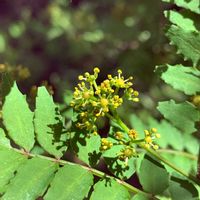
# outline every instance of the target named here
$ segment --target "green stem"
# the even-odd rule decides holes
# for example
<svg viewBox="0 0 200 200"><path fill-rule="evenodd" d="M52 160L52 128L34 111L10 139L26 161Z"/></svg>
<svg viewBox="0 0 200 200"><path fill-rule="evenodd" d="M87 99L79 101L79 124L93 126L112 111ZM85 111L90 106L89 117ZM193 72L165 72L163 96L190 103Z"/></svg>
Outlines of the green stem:
<svg viewBox="0 0 200 200"><path fill-rule="evenodd" d="M115 111L113 114L114 115L113 119L117 122L126 133L129 133L129 129L130 130L127 126L125 123L124 125L124 123L119 117Z"/></svg>
<svg viewBox="0 0 200 200"><path fill-rule="evenodd" d="M193 160L197 161L198 160L197 156L190 153L185 152L181 151L174 150L170 149L158 149L157 152L162 153L172 154L182 156L190 159Z"/></svg>
<svg viewBox="0 0 200 200"><path fill-rule="evenodd" d="M131 140L131 143L139 143L144 142L144 139L141 139L137 140Z"/></svg>
<svg viewBox="0 0 200 200"><path fill-rule="evenodd" d="M181 169L175 166L174 164L167 160L159 154L156 151L149 148L147 148L142 145L139 146L144 149L150 154L156 158L172 168L176 171L178 172L187 178L191 180L200 186L200 180L194 176L190 174L187 173ZM114 118L115 121L120 125L123 130L124 128L124 131L128 133L130 129L127 126L117 115L116 113L114 114L115 118L114 117L112 117L111 120L113 120L113 118Z"/></svg>
<svg viewBox="0 0 200 200"><path fill-rule="evenodd" d="M94 79L93 84L93 85L96 91L98 90L98 87L96 81ZM101 94L99 94L98 95L101 99Z"/></svg>
<svg viewBox="0 0 200 200"><path fill-rule="evenodd" d="M131 192L133 193L137 193L142 195L151 199L158 200L158 199L151 194L143 191L127 183L126 182L119 179L106 174L106 173L103 172L96 169L90 167L84 166L80 164L67 161L53 158L41 155L32 154L32 153L25 152L22 150L17 149L13 148L11 148L15 151L26 156L31 157L37 157L51 161L59 164L60 165L65 165L67 164L72 165L76 165L81 167L86 170L90 172L94 175L100 178L110 178L115 179L118 183L122 185Z"/></svg>
<svg viewBox="0 0 200 200"><path fill-rule="evenodd" d="M98 87L96 81L93 81L93 84L96 91L98 90Z"/></svg>

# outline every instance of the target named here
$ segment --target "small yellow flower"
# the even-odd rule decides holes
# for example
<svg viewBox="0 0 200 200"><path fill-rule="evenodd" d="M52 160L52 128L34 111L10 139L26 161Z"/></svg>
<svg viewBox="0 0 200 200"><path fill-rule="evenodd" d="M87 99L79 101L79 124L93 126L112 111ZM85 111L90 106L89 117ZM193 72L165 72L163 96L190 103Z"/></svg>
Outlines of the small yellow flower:
<svg viewBox="0 0 200 200"><path fill-rule="evenodd" d="M151 133L147 130L144 130L145 136L151 135L149 134Z"/></svg>
<svg viewBox="0 0 200 200"><path fill-rule="evenodd" d="M98 136L98 132L96 131L94 131L93 134L94 135L96 136L97 134Z"/></svg>
<svg viewBox="0 0 200 200"><path fill-rule="evenodd" d="M155 132L156 134L157 130L156 128L152 128L151 130L154 134Z"/></svg>
<svg viewBox="0 0 200 200"><path fill-rule="evenodd" d="M111 143L107 138L102 138L101 141L101 150L106 150L110 149L113 145L112 141Z"/></svg>
<svg viewBox="0 0 200 200"><path fill-rule="evenodd" d="M87 113L83 112L81 113L80 114L81 118L82 117L86 116L86 114Z"/></svg>
<svg viewBox="0 0 200 200"><path fill-rule="evenodd" d="M150 136L146 136L148 137L145 137L145 142L149 144L152 143L152 138Z"/></svg>
<svg viewBox="0 0 200 200"><path fill-rule="evenodd" d="M83 93L83 98L87 99L90 98L90 93L87 91Z"/></svg>
<svg viewBox="0 0 200 200"><path fill-rule="evenodd" d="M84 74L86 78L87 78L91 75L87 72Z"/></svg>
<svg viewBox="0 0 200 200"><path fill-rule="evenodd" d="M135 91L134 90L133 95L137 97L138 95L139 97L139 92L137 91Z"/></svg>
<svg viewBox="0 0 200 200"><path fill-rule="evenodd" d="M83 80L85 78L81 75L79 75L78 78L79 80Z"/></svg>
<svg viewBox="0 0 200 200"><path fill-rule="evenodd" d="M108 106L109 102L108 99L104 98L103 97L100 101L102 107L104 107Z"/></svg>
<svg viewBox="0 0 200 200"><path fill-rule="evenodd" d="M125 86L125 83L123 79L120 78L116 80L116 86L122 88L126 87Z"/></svg>
<svg viewBox="0 0 200 200"><path fill-rule="evenodd" d="M133 98L133 100L132 98L133 102L139 102L139 98Z"/></svg>
<svg viewBox="0 0 200 200"><path fill-rule="evenodd" d="M117 72L119 73L117 74L122 74L122 70L120 69L119 68Z"/></svg>
<svg viewBox="0 0 200 200"><path fill-rule="evenodd" d="M94 68L94 73L99 73L100 71L101 70L97 67Z"/></svg>
<svg viewBox="0 0 200 200"><path fill-rule="evenodd" d="M159 148L159 146L157 145L153 145L153 149L156 150L160 149Z"/></svg>
<svg viewBox="0 0 200 200"><path fill-rule="evenodd" d="M129 137L132 139L136 139L138 134L136 130L132 129L130 129L128 133Z"/></svg>
<svg viewBox="0 0 200 200"><path fill-rule="evenodd" d="M118 156L119 159L125 161L125 166L129 165L128 164L128 162L129 158L130 158L137 155L136 152L136 151L133 147L127 146L125 149L121 150L121 151Z"/></svg>
<svg viewBox="0 0 200 200"><path fill-rule="evenodd" d="M93 107L95 107L99 104L95 101L93 101L91 102Z"/></svg>
<svg viewBox="0 0 200 200"><path fill-rule="evenodd" d="M119 140L123 139L123 135L121 131L120 133L119 131L115 133L115 138Z"/></svg>
<svg viewBox="0 0 200 200"><path fill-rule="evenodd" d="M157 138L161 138L161 136L158 132L157 134L155 134L156 139Z"/></svg>
<svg viewBox="0 0 200 200"><path fill-rule="evenodd" d="M101 94L101 90L99 89L98 88L95 92L96 95L100 95Z"/></svg>
<svg viewBox="0 0 200 200"><path fill-rule="evenodd" d="M107 75L108 79L112 79L112 75L108 74L110 75Z"/></svg>
<svg viewBox="0 0 200 200"><path fill-rule="evenodd" d="M126 148L123 153L124 153L124 156L127 157L131 157L132 156L134 152L133 149L127 148Z"/></svg>

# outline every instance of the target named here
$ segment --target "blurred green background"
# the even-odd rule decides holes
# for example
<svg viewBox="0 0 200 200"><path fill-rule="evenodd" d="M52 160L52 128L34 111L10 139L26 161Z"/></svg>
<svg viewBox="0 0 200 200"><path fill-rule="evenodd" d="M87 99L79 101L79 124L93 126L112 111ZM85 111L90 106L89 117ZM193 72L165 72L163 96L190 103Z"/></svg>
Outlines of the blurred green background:
<svg viewBox="0 0 200 200"><path fill-rule="evenodd" d="M167 23L163 15L163 10L169 8L169 4L166 5L158 0L70 0L72 1L64 0L18 0L14 1L4 0L0 0L0 62L16 66L20 65L30 68L31 76L20 84L25 92L29 91L32 85L39 85L43 80L47 80L54 86L55 96L59 102L65 90L72 89L77 82L78 75L91 70L94 66L98 66L101 70L101 80L108 74L116 72L118 68L122 69L125 76L133 76L135 81L135 86L141 93L141 103L138 109L143 108L154 112L157 100L161 100L170 97L178 99L183 99L182 95L175 92L170 88L162 83L153 71L156 65L167 63L174 63L176 59L173 49L169 46L168 41L164 34L164 27Z"/></svg>

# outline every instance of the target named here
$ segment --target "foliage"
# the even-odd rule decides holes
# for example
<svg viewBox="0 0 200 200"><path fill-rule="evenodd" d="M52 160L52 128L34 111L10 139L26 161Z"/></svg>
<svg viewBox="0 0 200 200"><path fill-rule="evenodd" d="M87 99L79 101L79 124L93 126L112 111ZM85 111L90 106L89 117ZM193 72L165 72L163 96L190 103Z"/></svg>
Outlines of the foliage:
<svg viewBox="0 0 200 200"><path fill-rule="evenodd" d="M112 200L125 199L139 200L148 199L170 199L175 200L181 199L194 200L200 198L200 173L198 169L198 163L199 139L195 133L199 130L197 125L200 121L199 99L200 85L200 75L198 64L200 59L199 48L199 36L200 32L195 19L199 12L199 6L195 0L188 2L182 0L172 1L184 9L179 12L168 10L165 15L171 23L166 34L172 43L184 57L192 62L187 65L181 64L172 65L168 64L156 67L156 71L164 82L187 95L193 95L190 101L176 102L172 99L168 101L158 102L158 111L165 117L161 121L147 115L145 120L140 119L135 113L130 115L130 128L121 118L118 111L127 100L135 103L139 102L138 91L132 88L132 77L127 79L122 75L122 71L118 69L118 74L113 76L109 74L106 80L99 82L98 77L100 70L95 67L93 75L87 72L79 77L80 82L76 88L72 97L65 102L72 107L74 111L66 114L62 107L54 103L51 93L43 86L36 89L37 95L34 106L30 101L18 88L17 84L7 77L7 82L3 80L1 101L3 101L0 134L0 195L2 200L18 199L23 200L34 200L40 197L46 200L53 199L89 199L93 200L104 199ZM70 162L65 160L65 153L68 149L70 155L74 153L82 162ZM100 123L106 118L109 123L109 132L103 135L100 131ZM141 187L135 187L125 181L131 177L138 177ZM112 175L108 175L96 166L103 161L106 163L108 169ZM63 26L61 21L58 25ZM53 32L51 36L58 33Z"/></svg>
<svg viewBox="0 0 200 200"><path fill-rule="evenodd" d="M47 79L55 86L58 92L63 92L66 88L71 89L78 74L90 69L94 66L98 65L107 73L115 70L115 66L122 66L124 72L137 75L138 80L143 79L140 84L144 87L148 87L154 77L152 72L154 67L157 63L162 63L163 60L169 57L169 52L164 34L160 34L162 22L164 18L160 9L163 9L160 1L138 0L133 1L115 0L108 1L104 0L99 4L99 0L88 1L80 0L55 0L53 1L49 0L28 2L24 0L9 2L11 1L3 0L1 5L0 20L0 61L14 65L20 64L29 68L31 72L31 79L28 79L24 87L28 90L28 86L35 84ZM147 18L146 15L147 11L152 14ZM150 74L142 73L143 70L147 70ZM154 7L150 6L153 1ZM161 47L166 46L166 48Z"/></svg>

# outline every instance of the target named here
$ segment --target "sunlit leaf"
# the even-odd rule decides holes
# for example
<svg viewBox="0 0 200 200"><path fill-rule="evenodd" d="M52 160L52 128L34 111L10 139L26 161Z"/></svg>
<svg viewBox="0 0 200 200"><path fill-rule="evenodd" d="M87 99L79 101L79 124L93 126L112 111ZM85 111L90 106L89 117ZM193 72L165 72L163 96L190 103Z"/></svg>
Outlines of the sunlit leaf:
<svg viewBox="0 0 200 200"><path fill-rule="evenodd" d="M81 200L85 197L87 197L87 195L93 183L93 176L91 173L79 166L73 165L65 165L63 168L59 169L60 170L56 173L55 177L51 183L50 188L44 198L44 200L53 200L57 199L62 200L70 200L74 199L77 200Z"/></svg>
<svg viewBox="0 0 200 200"><path fill-rule="evenodd" d="M177 53L179 53L183 54L185 60L186 59L192 60L194 66L195 66L199 63L200 57L200 32L188 31L181 28L177 26L173 25L171 25L166 34L167 36L170 40L171 41L170 44L174 45L178 48Z"/></svg>
<svg viewBox="0 0 200 200"><path fill-rule="evenodd" d="M54 163L54 162L39 158L34 158L30 160L27 160L25 164L17 170L17 173L10 183L6 191L6 192L1 199L4 200L18 199L29 200L34 200L43 194L48 185L52 179L57 168L57 164Z"/></svg>
<svg viewBox="0 0 200 200"><path fill-rule="evenodd" d="M144 160L142 162L140 169L140 173L138 174L140 182L142 185L144 190L148 191L154 194L162 194L169 185L169 174L166 170L161 164L154 160L150 157L149 156L145 156Z"/></svg>
<svg viewBox="0 0 200 200"><path fill-rule="evenodd" d="M101 199L108 200L129 200L130 198L130 196L128 190L114 180L112 179L107 179L100 181L95 184L94 186L94 190L91 196L90 200L103 200Z"/></svg>
<svg viewBox="0 0 200 200"><path fill-rule="evenodd" d="M200 7L200 2L197 0L188 0L190 1L186 0L163 0L164 2L173 3L180 7L182 7L190 10L196 13L200 14L200 10L199 5Z"/></svg>
<svg viewBox="0 0 200 200"><path fill-rule="evenodd" d="M10 137L14 140L14 142L22 147L28 151L30 151L34 144L34 135L33 118L33 114L29 108L28 103L27 105L26 98L21 93L18 89L16 84L15 83L10 92L6 97L5 102L2 109L3 117L3 121Z"/></svg>
<svg viewBox="0 0 200 200"><path fill-rule="evenodd" d="M177 103L176 105L175 101L171 100L169 101L159 102L158 109L164 116L164 117L168 120L178 128L188 134L192 133L192 132L196 131L195 124L196 121L199 121L200 117L200 112L191 104L187 102L181 103Z"/></svg>
<svg viewBox="0 0 200 200"><path fill-rule="evenodd" d="M57 157L61 157L63 155L63 151L65 151L67 147L66 142L66 138L62 138L63 130L64 130L63 125L62 119L59 113L58 109L54 103L52 97L48 92L45 87L41 87L39 88L38 89L38 94L36 100L36 106L34 122L35 129L37 140L42 147L49 153Z"/></svg>

